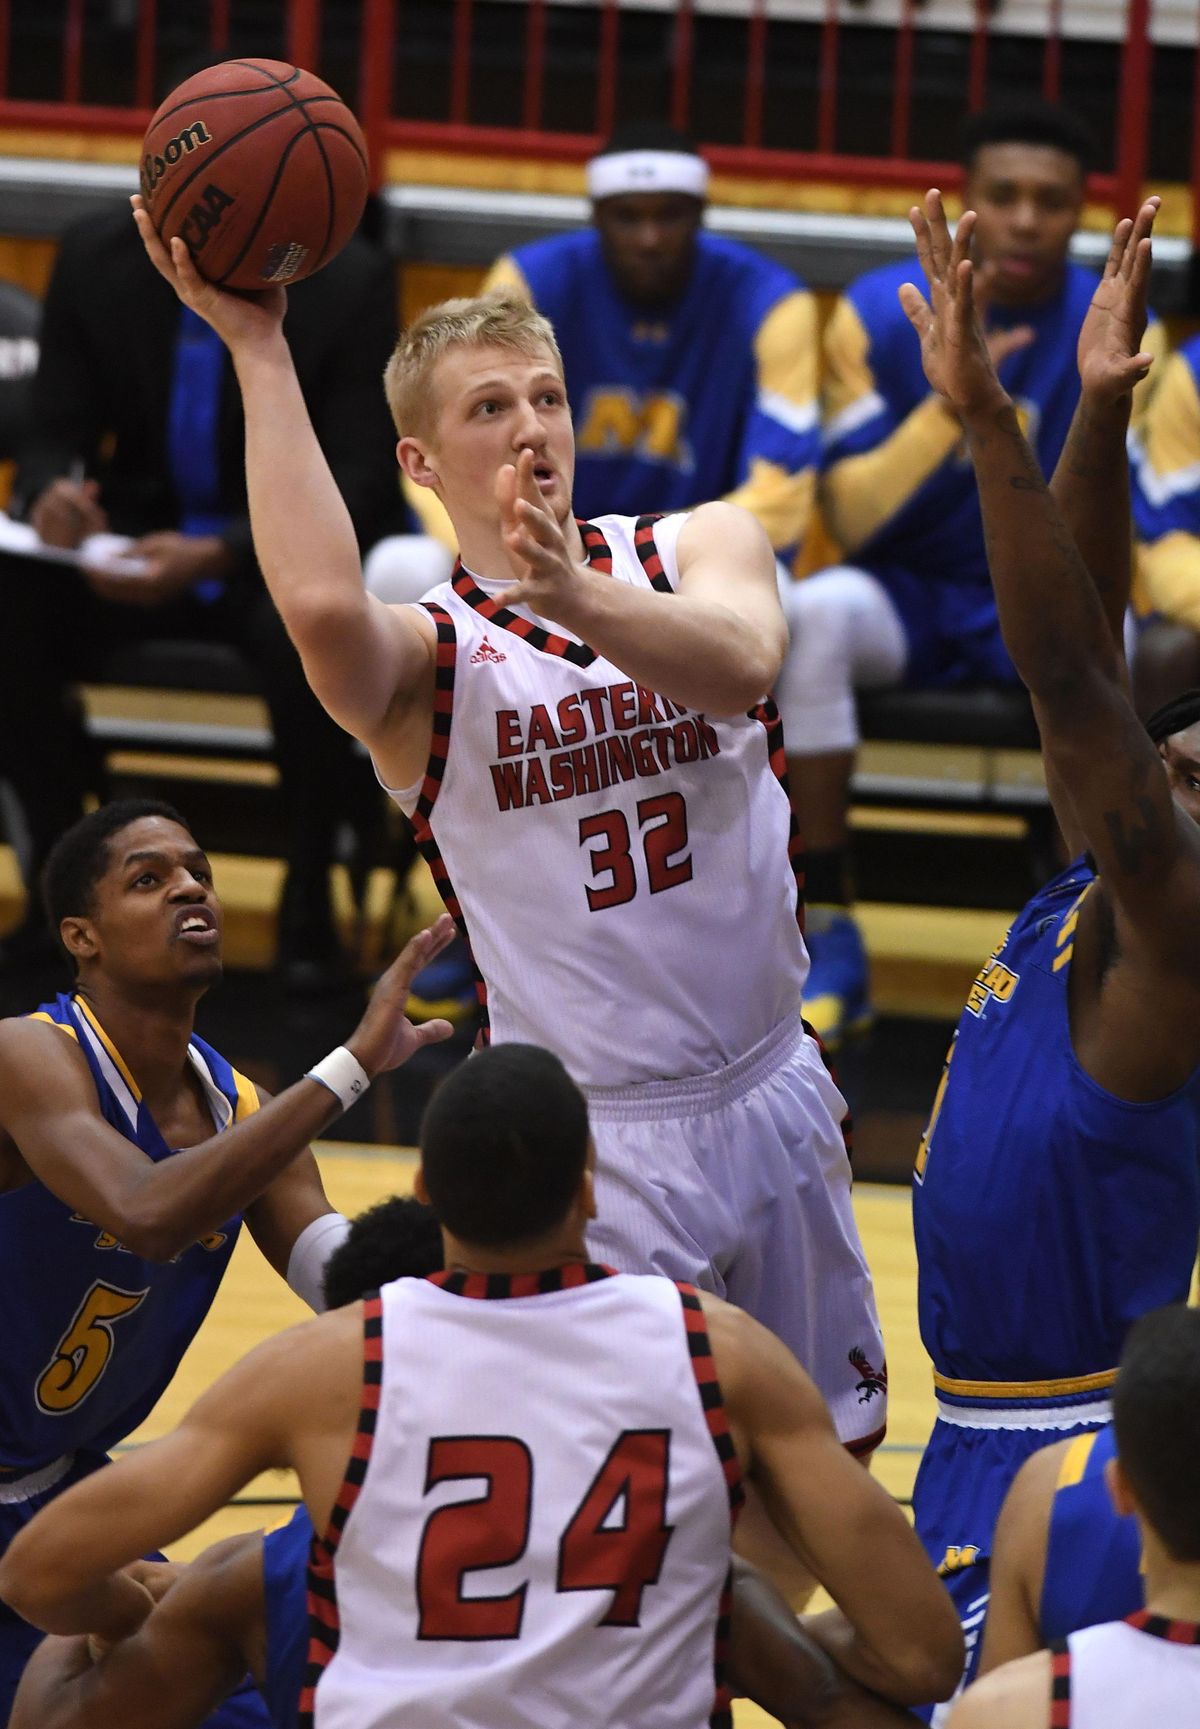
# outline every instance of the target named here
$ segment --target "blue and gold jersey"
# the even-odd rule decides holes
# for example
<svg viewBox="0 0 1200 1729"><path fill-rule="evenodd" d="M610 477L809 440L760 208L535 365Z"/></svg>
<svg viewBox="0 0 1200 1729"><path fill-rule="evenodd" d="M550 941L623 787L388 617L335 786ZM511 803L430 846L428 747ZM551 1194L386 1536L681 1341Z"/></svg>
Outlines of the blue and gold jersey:
<svg viewBox="0 0 1200 1729"><path fill-rule="evenodd" d="M580 517L676 511L722 497L746 507L762 522L778 554L789 556L805 534L811 510L819 449L816 316L813 298L790 271L741 244L701 231L686 292L676 306L650 315L622 299L603 260L599 235L591 228L537 241L497 261L484 287L515 287L552 321L561 350L576 434L575 508Z"/></svg>
<svg viewBox="0 0 1200 1729"><path fill-rule="evenodd" d="M302 1502L287 1525L266 1535L263 1541L263 1576L266 1636L263 1692L272 1724L278 1729L298 1729L300 1694L305 1681L309 1636L307 1591L309 1554L314 1533L306 1506Z"/></svg>
<svg viewBox="0 0 1200 1729"><path fill-rule="evenodd" d="M899 285L921 280L920 267L911 258L877 268L852 283L838 302L826 330L824 354L822 500L836 538L859 566L881 574L897 566L932 584L991 590L974 476L955 417L931 393L922 367L918 340L897 298ZM1032 326L1034 341L1005 360L999 376L1015 402L1042 470L1049 477L1059 458L1079 395L1076 353L1079 330L1099 278L1071 262L1058 293L1039 305L1019 309L989 308L989 329ZM1156 355L1166 347L1162 326L1151 326L1144 346ZM966 605L950 595L946 605Z"/></svg>
<svg viewBox="0 0 1200 1729"><path fill-rule="evenodd" d="M1142 426L1134 429L1130 439L1133 477L1132 496L1136 528L1140 538L1139 571L1149 607L1200 631L1200 337L1195 337L1169 358Z"/></svg>
<svg viewBox="0 0 1200 1729"><path fill-rule="evenodd" d="M1078 1405L1106 1397L1129 1325L1150 1308L1186 1300L1200 1234L1200 1071L1172 1095L1148 1104L1121 1101L1088 1077L1074 1054L1069 1026L1067 988L1079 907L1096 880L1091 867L1080 861L1057 876L1026 905L970 990L918 1155L914 1198L920 1332L934 1366L940 1405Z"/></svg>
<svg viewBox="0 0 1200 1729"><path fill-rule="evenodd" d="M241 1222L236 1217L162 1266L130 1252L112 1234L74 1213L41 1182L34 1180L0 1196L0 1310L7 1319L0 1341L0 1467L27 1473L76 1449L106 1450L139 1426L159 1399L209 1308L231 1254ZM77 1042L90 1066L105 1120L155 1162L171 1156L129 1070L86 1001L61 994L32 1017L52 1023ZM219 1129L259 1108L255 1087L198 1037L191 1039L189 1055Z"/></svg>
<svg viewBox="0 0 1200 1729"><path fill-rule="evenodd" d="M1140 1536L1135 1518L1116 1514L1104 1476L1106 1463L1115 1456L1115 1439L1111 1424L1098 1431L1076 1437L1066 1449L1051 1509L1039 1619L1043 1645L1062 1638L1081 1628L1121 1620L1144 1606Z"/></svg>

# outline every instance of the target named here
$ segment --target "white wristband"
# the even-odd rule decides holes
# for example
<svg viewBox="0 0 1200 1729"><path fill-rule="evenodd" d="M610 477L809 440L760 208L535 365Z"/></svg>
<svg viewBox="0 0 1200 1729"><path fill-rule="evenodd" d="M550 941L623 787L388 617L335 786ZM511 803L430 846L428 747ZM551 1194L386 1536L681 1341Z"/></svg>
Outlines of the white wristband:
<svg viewBox="0 0 1200 1729"><path fill-rule="evenodd" d="M317 1081L337 1097L344 1112L367 1091L370 1084L370 1078L352 1053L345 1046L339 1046L307 1071L305 1077Z"/></svg>

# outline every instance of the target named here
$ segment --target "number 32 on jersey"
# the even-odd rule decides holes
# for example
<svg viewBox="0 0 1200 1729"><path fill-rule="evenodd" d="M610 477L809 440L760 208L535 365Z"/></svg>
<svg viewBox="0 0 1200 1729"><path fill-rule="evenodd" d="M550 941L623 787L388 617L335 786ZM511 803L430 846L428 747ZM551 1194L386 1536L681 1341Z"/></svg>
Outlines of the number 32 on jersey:
<svg viewBox="0 0 1200 1729"><path fill-rule="evenodd" d="M485 1481L483 1494L437 1508L425 1522L417 1559L418 1637L425 1640L518 1639L523 1621L527 1582L501 1595L464 1595L464 1580L470 1572L515 1565L526 1553L533 1513L534 1477L532 1456L523 1440L508 1436L451 1436L429 1441L425 1494L440 1483L471 1478ZM559 1539L556 1591L611 1591L612 1599L597 1625L638 1627L643 1593L658 1580L673 1529L666 1523L670 1430L626 1430L616 1439Z"/></svg>

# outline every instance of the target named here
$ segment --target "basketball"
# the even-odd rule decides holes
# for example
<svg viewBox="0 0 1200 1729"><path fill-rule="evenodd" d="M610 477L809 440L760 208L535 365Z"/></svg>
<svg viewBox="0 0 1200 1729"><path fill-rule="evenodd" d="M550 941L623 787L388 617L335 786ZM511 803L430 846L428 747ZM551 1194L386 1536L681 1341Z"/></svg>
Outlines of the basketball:
<svg viewBox="0 0 1200 1729"><path fill-rule="evenodd" d="M181 235L202 275L222 287L247 291L297 281L320 269L344 246L360 221L368 188L367 148L357 121L335 92L313 74L278 60L231 60L200 71L177 87L158 108L145 135L140 170L141 192L151 218L165 242Z"/></svg>

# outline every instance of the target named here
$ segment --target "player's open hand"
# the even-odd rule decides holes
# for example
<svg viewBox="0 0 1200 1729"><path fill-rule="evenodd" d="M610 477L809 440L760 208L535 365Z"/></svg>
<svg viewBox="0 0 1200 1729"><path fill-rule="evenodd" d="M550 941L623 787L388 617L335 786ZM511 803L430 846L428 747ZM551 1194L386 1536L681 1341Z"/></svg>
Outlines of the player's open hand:
<svg viewBox="0 0 1200 1729"><path fill-rule="evenodd" d="M401 1066L420 1048L450 1037L454 1030L450 1022L437 1018L417 1026L407 1019L405 1010L414 977L451 943L457 931L450 914L443 914L435 923L412 938L377 983L359 1026L345 1043L370 1077Z"/></svg>
<svg viewBox="0 0 1200 1729"><path fill-rule="evenodd" d="M919 258L929 283L929 301L909 282L899 288L900 302L920 340L923 367L931 388L959 415L965 417L1005 405L1009 401L999 381L976 311L974 297L974 270L969 254L976 213L964 211L952 241L939 190L928 191L922 208L915 206L909 211Z"/></svg>
<svg viewBox="0 0 1200 1729"><path fill-rule="evenodd" d="M1147 299L1151 267L1151 233L1161 202L1157 196L1145 200L1134 219L1124 218L1117 224L1104 270L1081 327L1077 355L1082 391L1094 400L1113 403L1129 395L1149 371L1153 357L1140 348L1147 321Z"/></svg>
<svg viewBox="0 0 1200 1729"><path fill-rule="evenodd" d="M520 602L541 616L564 623L563 611L570 609L570 596L577 590L581 577L586 577L586 568L576 563L566 537L539 490L536 476L537 456L527 448L521 452L516 463L503 465L496 476L495 493L501 516L501 535L516 582L496 597L498 605L509 606Z"/></svg>
<svg viewBox="0 0 1200 1729"><path fill-rule="evenodd" d="M131 197L134 220L150 262L175 291L181 301L211 325L231 351L275 336L282 324L287 305L286 291L278 286L251 293L223 290L200 275L183 239L175 236L168 246L159 235L139 193Z"/></svg>

